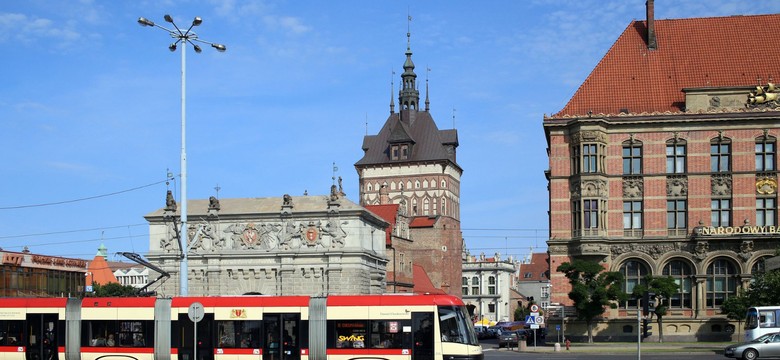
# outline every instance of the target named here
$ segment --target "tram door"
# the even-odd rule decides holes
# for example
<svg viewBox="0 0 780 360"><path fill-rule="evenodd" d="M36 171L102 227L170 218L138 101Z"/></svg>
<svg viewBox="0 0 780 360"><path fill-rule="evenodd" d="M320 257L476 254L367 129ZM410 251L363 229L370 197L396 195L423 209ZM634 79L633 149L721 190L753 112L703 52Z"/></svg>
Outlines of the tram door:
<svg viewBox="0 0 780 360"><path fill-rule="evenodd" d="M412 320L414 344L412 355L412 360L434 360L435 329L434 314L429 312L412 312Z"/></svg>
<svg viewBox="0 0 780 360"><path fill-rule="evenodd" d="M194 333L194 324L189 318L187 313L179 314L177 325L171 329L177 332L179 359L182 360L213 360L214 356L214 349L212 329L211 326L214 322L214 314L210 313L205 313L203 319L197 323L197 359L193 359Z"/></svg>
<svg viewBox="0 0 780 360"><path fill-rule="evenodd" d="M300 355L301 334L300 321L300 314L296 313L265 313L263 320L263 360L300 360Z"/></svg>
<svg viewBox="0 0 780 360"><path fill-rule="evenodd" d="M28 314L26 320L27 329L25 329L27 333L25 337L26 355L27 360L58 360L57 335L57 314Z"/></svg>

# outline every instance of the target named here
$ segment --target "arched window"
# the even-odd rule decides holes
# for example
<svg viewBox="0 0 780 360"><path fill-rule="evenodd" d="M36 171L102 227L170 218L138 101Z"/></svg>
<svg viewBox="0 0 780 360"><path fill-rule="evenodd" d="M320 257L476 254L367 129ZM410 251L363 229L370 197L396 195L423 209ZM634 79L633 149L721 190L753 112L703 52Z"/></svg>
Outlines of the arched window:
<svg viewBox="0 0 780 360"><path fill-rule="evenodd" d="M431 188L436 188L436 181L435 179L431 179L430 184Z"/></svg>
<svg viewBox="0 0 780 360"><path fill-rule="evenodd" d="M446 182L447 181L443 180L441 182L441 188L446 188Z"/></svg>
<svg viewBox="0 0 780 360"><path fill-rule="evenodd" d="M428 198L425 198L423 201L423 215L430 215L430 211L429 206L430 206L430 202Z"/></svg>
<svg viewBox="0 0 780 360"><path fill-rule="evenodd" d="M372 184L368 183L370 184L367 184L367 190L368 192L372 191L373 187L372 188Z"/></svg>
<svg viewBox="0 0 780 360"><path fill-rule="evenodd" d="M692 308L692 278L693 274L690 266L687 262L679 260L672 260L664 266L663 273L664 276L671 276L675 281L678 286L678 292L672 295L670 299L663 301L668 301L666 305L675 308Z"/></svg>
<svg viewBox="0 0 780 360"><path fill-rule="evenodd" d="M465 295L469 295L468 277L462 277L462 294Z"/></svg>
<svg viewBox="0 0 780 360"><path fill-rule="evenodd" d="M441 200L441 213L442 215L446 215L446 198L442 197Z"/></svg>
<svg viewBox="0 0 780 360"><path fill-rule="evenodd" d="M706 308L719 308L728 297L736 294L737 276L736 267L732 261L724 258L715 259L707 268L706 291Z"/></svg>
<svg viewBox="0 0 780 360"><path fill-rule="evenodd" d="M489 276L488 279L488 294L491 295L496 295L496 280L495 276Z"/></svg>
<svg viewBox="0 0 780 360"><path fill-rule="evenodd" d="M396 190L396 184L394 181L390 183L390 186L391 190Z"/></svg>
<svg viewBox="0 0 780 360"><path fill-rule="evenodd" d="M633 292L635 286L643 283L646 276L650 274L647 266L645 263L638 260L628 260L620 267L620 271L624 278L624 282L623 291L629 294ZM622 305L626 308L636 308L637 304L637 299L629 299Z"/></svg>
<svg viewBox="0 0 780 360"><path fill-rule="evenodd" d="M417 199L416 198L412 200L412 215L417 217L418 213Z"/></svg>
<svg viewBox="0 0 780 360"><path fill-rule="evenodd" d="M473 279L472 280L471 284L472 288L471 294L474 295L480 295L479 285L480 285L479 277L475 276L471 278Z"/></svg>
<svg viewBox="0 0 780 360"><path fill-rule="evenodd" d="M757 260L752 266L751 270L751 274L755 275L764 273L766 271L766 267L765 262L769 257L762 257Z"/></svg>
<svg viewBox="0 0 780 360"><path fill-rule="evenodd" d="M424 180L423 183L422 187L424 188L428 188L429 187L429 183L428 180Z"/></svg>

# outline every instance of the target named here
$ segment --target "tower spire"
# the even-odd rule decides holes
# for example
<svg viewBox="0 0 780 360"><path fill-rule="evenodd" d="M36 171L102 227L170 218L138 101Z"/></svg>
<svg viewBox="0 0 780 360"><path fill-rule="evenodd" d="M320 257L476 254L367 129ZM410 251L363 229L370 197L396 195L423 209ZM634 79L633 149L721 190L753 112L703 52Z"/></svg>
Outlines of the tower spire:
<svg viewBox="0 0 780 360"><path fill-rule="evenodd" d="M408 19L407 46L406 54L406 60L403 66L404 70L402 77L402 85L399 91L399 104L402 110L418 110L419 100L419 92L416 86L416 74L413 72L415 67L411 59L412 53L410 46L410 25L412 18L409 14Z"/></svg>
<svg viewBox="0 0 780 360"><path fill-rule="evenodd" d="M391 71L391 92L390 96L391 100L390 105L390 114L393 114L394 112L394 107L395 107L393 95L394 89L394 79L395 73L394 69L392 70Z"/></svg>
<svg viewBox="0 0 780 360"><path fill-rule="evenodd" d="M430 107L429 95L428 82L428 77L431 70L430 67L429 68L426 64L426 87L425 110L426 112L429 111Z"/></svg>

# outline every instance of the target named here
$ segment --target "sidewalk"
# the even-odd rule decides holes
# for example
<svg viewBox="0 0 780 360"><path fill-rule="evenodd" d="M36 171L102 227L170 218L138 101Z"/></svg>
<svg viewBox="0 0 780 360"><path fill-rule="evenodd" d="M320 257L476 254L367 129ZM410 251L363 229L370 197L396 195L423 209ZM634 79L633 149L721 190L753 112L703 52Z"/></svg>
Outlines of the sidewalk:
<svg viewBox="0 0 780 360"><path fill-rule="evenodd" d="M649 353L702 353L723 354L723 349L731 343L726 342L722 343L681 343L677 342L663 343L641 343L641 351ZM560 352L565 353L602 353L606 354L637 353L637 343L621 342L613 342L611 343L573 343L570 350L566 350L564 344L560 344ZM521 352L554 352L555 348L554 343L549 343L544 346L528 346ZM519 348L513 348L509 349L499 349L499 351L512 351L519 352Z"/></svg>

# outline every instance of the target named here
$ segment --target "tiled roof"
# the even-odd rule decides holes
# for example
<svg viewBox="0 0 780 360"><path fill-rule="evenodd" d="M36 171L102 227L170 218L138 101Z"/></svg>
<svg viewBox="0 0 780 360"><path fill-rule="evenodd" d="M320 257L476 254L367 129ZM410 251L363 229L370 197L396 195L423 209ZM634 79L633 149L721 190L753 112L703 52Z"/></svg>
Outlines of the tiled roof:
<svg viewBox="0 0 780 360"><path fill-rule="evenodd" d="M633 21L625 30L579 88L563 109L551 117L556 118L594 114L619 114L625 109L629 114L684 111L685 95L682 90L688 88L752 86L767 83L773 76L780 81L780 52L772 38L780 23L780 14L660 20L655 20L657 50L647 50L646 39L646 21Z"/></svg>
<svg viewBox="0 0 780 360"><path fill-rule="evenodd" d="M390 115L377 135L365 136L363 142L364 157L354 164L359 167L394 162L390 158L388 147L391 142L406 141L414 142L413 149L408 160L397 161L400 162L443 161L450 161L457 166L454 153L449 153L444 145L458 146L457 131L452 129L448 130L439 130L430 113L426 111L404 110L400 113L394 113ZM415 120L410 124L407 120L401 121L402 117L406 119L413 115Z"/></svg>
<svg viewBox="0 0 780 360"><path fill-rule="evenodd" d="M397 215L399 204L382 204L380 205L366 205L365 208L370 211L377 215L391 225L385 229L386 233L386 244L391 246L392 240L391 242L392 233L396 223L396 213Z"/></svg>
<svg viewBox="0 0 780 360"><path fill-rule="evenodd" d="M438 217L420 216L416 217L414 217L409 224L410 228L416 228L433 227Z"/></svg>
<svg viewBox="0 0 780 360"><path fill-rule="evenodd" d="M519 270L519 281L545 281L549 280L549 268L548 261L549 255L546 253L533 253L531 259L531 263L521 264ZM531 273L531 277L526 279L525 275L527 273ZM545 273L545 277L541 275Z"/></svg>
<svg viewBox="0 0 780 360"><path fill-rule="evenodd" d="M422 266L414 264L413 269L414 293L447 294L442 290L435 287L427 274L425 270Z"/></svg>
<svg viewBox="0 0 780 360"><path fill-rule="evenodd" d="M112 271L104 257L97 255L89 264L88 268L88 272L86 279L86 284L91 285L95 283L103 285L110 283L119 283Z"/></svg>

